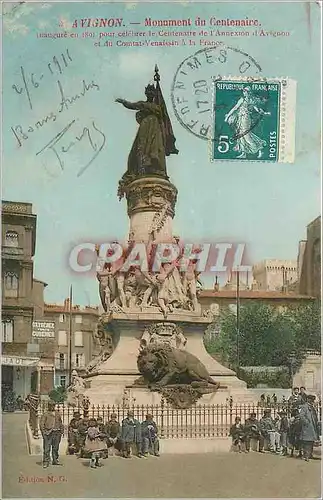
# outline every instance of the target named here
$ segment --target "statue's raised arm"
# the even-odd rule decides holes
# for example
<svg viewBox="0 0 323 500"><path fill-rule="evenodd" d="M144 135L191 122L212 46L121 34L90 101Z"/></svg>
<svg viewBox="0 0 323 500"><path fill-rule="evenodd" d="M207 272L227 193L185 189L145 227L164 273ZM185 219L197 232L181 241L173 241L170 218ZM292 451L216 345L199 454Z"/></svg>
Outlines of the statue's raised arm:
<svg viewBox="0 0 323 500"><path fill-rule="evenodd" d="M124 192L124 186L128 183L142 176L157 176L168 179L166 168L166 156L179 153L175 146L175 139L165 103L162 94L159 84L159 75L157 66L156 65L154 79L157 85L149 84L145 89L146 101L130 102L124 99L118 98L116 102L122 104L125 108L137 111L136 116L136 120L139 126L133 145L128 158L128 167L126 172L120 182L119 195L122 196Z"/></svg>

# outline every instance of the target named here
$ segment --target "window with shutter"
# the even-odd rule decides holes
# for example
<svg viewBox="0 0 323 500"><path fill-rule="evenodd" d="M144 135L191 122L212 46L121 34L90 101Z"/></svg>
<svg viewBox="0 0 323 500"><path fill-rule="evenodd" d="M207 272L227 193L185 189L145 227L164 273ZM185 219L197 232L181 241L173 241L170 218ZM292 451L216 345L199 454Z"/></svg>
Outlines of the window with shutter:
<svg viewBox="0 0 323 500"><path fill-rule="evenodd" d="M61 346L67 346L67 332L62 330L61 330L59 331L58 332L58 345Z"/></svg>
<svg viewBox="0 0 323 500"><path fill-rule="evenodd" d="M76 315L75 318L75 323L81 324L82 322L82 315Z"/></svg>
<svg viewBox="0 0 323 500"><path fill-rule="evenodd" d="M19 281L18 273L12 272L6 272L4 275L4 280L5 296L8 297L18 297L18 293Z"/></svg>
<svg viewBox="0 0 323 500"><path fill-rule="evenodd" d="M74 334L74 343L75 347L83 347L83 332L81 331L76 331Z"/></svg>
<svg viewBox="0 0 323 500"><path fill-rule="evenodd" d="M18 233L14 231L7 231L5 237L5 246L14 247L18 247Z"/></svg>
<svg viewBox="0 0 323 500"><path fill-rule="evenodd" d="M66 355L63 353L59 353L59 369L61 370L65 370L66 368Z"/></svg>
<svg viewBox="0 0 323 500"><path fill-rule="evenodd" d="M77 368L81 368L85 366L85 361L84 354L75 354L75 367Z"/></svg>
<svg viewBox="0 0 323 500"><path fill-rule="evenodd" d="M5 343L13 342L13 320L9 319L3 319L2 322L2 336L1 341Z"/></svg>

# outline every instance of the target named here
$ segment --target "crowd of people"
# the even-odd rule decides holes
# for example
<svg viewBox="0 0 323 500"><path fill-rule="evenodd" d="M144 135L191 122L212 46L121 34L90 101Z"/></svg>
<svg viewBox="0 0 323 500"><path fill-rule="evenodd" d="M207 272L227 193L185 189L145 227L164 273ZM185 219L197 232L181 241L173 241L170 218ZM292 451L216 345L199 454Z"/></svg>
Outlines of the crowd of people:
<svg viewBox="0 0 323 500"><path fill-rule="evenodd" d="M117 454L122 457L127 458L134 456L145 459L149 454L159 457L159 447L158 430L152 414L147 414L146 419L142 422L134 418L134 413L129 410L126 418L120 424L115 413L111 414L109 421L105 423L102 417L90 418L88 412L85 410L82 418L79 412L74 413L68 427L68 454L75 455L81 458L90 458L90 468L96 468L102 466L101 459ZM49 402L48 409L42 416L40 422L40 428L43 438L43 467L47 468L50 463L50 455L52 455L52 465L59 465L58 458L60 441L64 431L64 426L59 412L55 410L55 403Z"/></svg>
<svg viewBox="0 0 323 500"><path fill-rule="evenodd" d="M271 408L264 409L263 416L258 420L256 413L252 413L243 425L240 417L236 417L235 423L230 430L230 435L232 438L232 450L247 453L251 450L261 452L267 451L285 456L294 456L296 451L298 457L308 461L313 458L313 447L320 444L321 427L315 406L316 395L306 395L305 391L301 392L298 388L294 388L291 396L288 401L287 409L283 409L273 418Z"/></svg>
<svg viewBox="0 0 323 500"><path fill-rule="evenodd" d="M279 402L278 397L274 392L272 395L266 395L265 393L261 394L260 399L258 403L258 406L270 408L268 407L274 407L279 404L284 405L289 405L293 403L296 397L300 401L306 401L306 388L303 386L299 388L295 387L293 390L293 394L287 399L285 395L283 395Z"/></svg>
<svg viewBox="0 0 323 500"><path fill-rule="evenodd" d="M16 394L10 387L2 386L1 395L1 399L2 411L5 412L9 412L22 411L26 409L24 400L21 396Z"/></svg>
<svg viewBox="0 0 323 500"><path fill-rule="evenodd" d="M278 410L271 407L264 409L262 417L258 419L256 413L252 413L242 424L241 417L237 416L229 431L232 438L232 450L242 452L258 451L262 453L266 451L285 456L297 456L307 461L313 458L313 447L320 444L321 428L321 423L318 417L315 403L316 395L307 395L305 391L294 388L285 406ZM134 412L129 410L126 418L119 422L116 414L112 413L108 421L104 422L102 417L90 418L88 410L84 408L82 418L80 412L75 412L68 426L68 454L90 459L90 468L96 468L102 465L100 459L115 455L127 458L135 456L142 458L149 455L159 456L159 448L158 429L152 414L147 414L145 419L142 423L134 417ZM55 402L49 401L47 410L41 417L39 426L43 439L43 466L48 467L52 458L52 465L58 465L59 449L61 439L64 433L64 427L60 413L55 407Z"/></svg>

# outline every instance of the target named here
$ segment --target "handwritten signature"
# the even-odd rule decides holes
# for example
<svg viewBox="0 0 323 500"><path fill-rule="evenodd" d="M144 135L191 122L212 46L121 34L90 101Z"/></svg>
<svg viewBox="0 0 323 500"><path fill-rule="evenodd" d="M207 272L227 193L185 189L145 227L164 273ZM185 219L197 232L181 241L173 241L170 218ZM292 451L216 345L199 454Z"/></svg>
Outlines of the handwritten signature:
<svg viewBox="0 0 323 500"><path fill-rule="evenodd" d="M64 170L65 162L64 164L65 155L75 148L78 144L87 142L93 154L88 162L78 172L77 177L80 177L86 170L100 153L104 147L106 142L106 136L92 120L91 127L83 127L81 134L77 135L75 133L73 139L68 142L66 135L70 130L72 126L76 123L76 118L69 123L52 139L40 150L36 154L36 156L47 151L51 151L55 156L58 161L58 164L62 172ZM62 143L63 140L67 142L63 146Z"/></svg>
<svg viewBox="0 0 323 500"><path fill-rule="evenodd" d="M58 106L58 110L52 111L42 118L35 123L25 128L22 127L22 125L17 125L10 128L15 137L20 148L23 144L23 141L27 141L32 134L41 128L48 123L56 121L58 113L61 113L66 110L77 101L85 96L88 91L95 89L99 92L100 88L98 84L92 80L89 84L84 79L82 82L82 89L79 93L72 96L66 96L61 82L58 79L57 83L60 96L60 102Z"/></svg>

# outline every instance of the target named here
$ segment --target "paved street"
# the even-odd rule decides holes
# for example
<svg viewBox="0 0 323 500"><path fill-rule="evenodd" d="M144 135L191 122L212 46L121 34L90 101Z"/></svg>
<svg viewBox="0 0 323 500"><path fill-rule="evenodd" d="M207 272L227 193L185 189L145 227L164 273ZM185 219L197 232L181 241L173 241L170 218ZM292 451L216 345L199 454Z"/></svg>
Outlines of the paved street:
<svg viewBox="0 0 323 500"><path fill-rule="evenodd" d="M156 458L124 460L118 457L103 460L104 468L93 470L89 469L87 460L61 455L62 467L51 467L44 471L41 466L41 457L28 455L24 427L27 414L3 414L3 449L2 498L45 498L92 497L96 498L127 497L151 497L168 498L175 497L200 498L204 497L215 498L316 498L320 497L320 460L307 463L300 460L265 454L251 453L247 455L229 453L197 455L167 455ZM23 478L38 482L22 482Z"/></svg>

